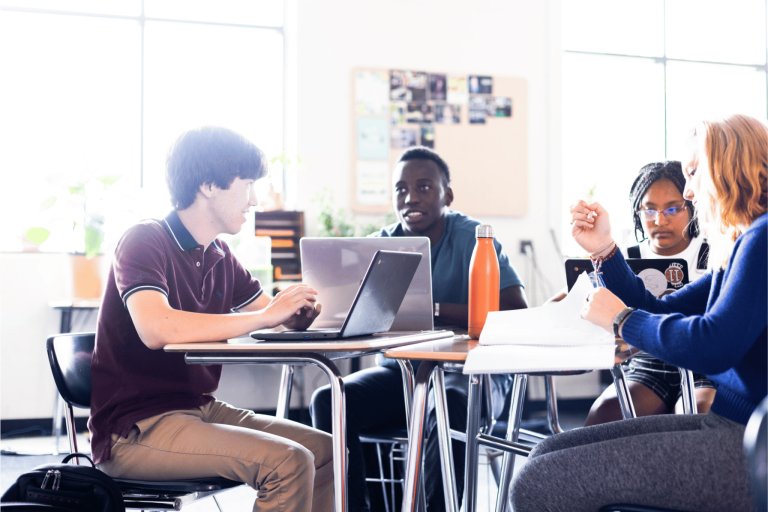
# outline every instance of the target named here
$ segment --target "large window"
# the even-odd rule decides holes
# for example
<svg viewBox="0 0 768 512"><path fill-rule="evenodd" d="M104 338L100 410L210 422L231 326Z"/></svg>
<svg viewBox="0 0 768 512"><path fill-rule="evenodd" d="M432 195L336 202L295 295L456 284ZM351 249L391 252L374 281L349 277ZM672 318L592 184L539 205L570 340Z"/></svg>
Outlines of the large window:
<svg viewBox="0 0 768 512"><path fill-rule="evenodd" d="M284 41L282 0L219 0L215 2L191 0L0 0L0 161L4 188L3 221L0 225L0 250L18 250L28 226L55 224L57 215L63 224L72 221L63 213L64 203L41 212L41 202L50 197L66 197L66 188L90 176L120 176L119 181L110 187L110 203L99 205L113 226L107 233L118 237L122 226L142 217L160 215L170 209L163 177L164 156L171 142L185 129L212 123L232 128L256 143L271 158L284 152ZM43 250L77 250L64 230L54 229ZM279 167L270 176L278 193L284 185Z"/></svg>
<svg viewBox="0 0 768 512"><path fill-rule="evenodd" d="M562 2L563 87L563 205L590 195L610 210L614 238L621 243L635 243L631 230L631 211L628 199L630 186L642 165L655 161L685 159L688 134L698 120L740 112L763 120L768 116L766 63L768 14L765 0L646 0L617 2L608 0L568 0ZM564 250L570 254L582 253L567 234ZM564 230L569 233L567 207L563 219Z"/></svg>

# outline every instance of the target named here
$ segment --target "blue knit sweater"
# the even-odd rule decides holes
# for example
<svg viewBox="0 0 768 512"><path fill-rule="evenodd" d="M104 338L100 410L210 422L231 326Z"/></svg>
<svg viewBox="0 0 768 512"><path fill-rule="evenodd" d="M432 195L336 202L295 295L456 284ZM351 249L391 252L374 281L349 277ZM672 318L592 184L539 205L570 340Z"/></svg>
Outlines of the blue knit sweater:
<svg viewBox="0 0 768 512"><path fill-rule="evenodd" d="M768 214L757 219L737 241L726 269L708 273L679 291L659 300L645 290L642 280L633 274L619 252L602 266L605 285L629 306L640 309L629 316L622 328L623 338L629 343L667 362L705 375L715 383L717 391L711 411L741 424L746 424L752 412L768 392Z"/></svg>

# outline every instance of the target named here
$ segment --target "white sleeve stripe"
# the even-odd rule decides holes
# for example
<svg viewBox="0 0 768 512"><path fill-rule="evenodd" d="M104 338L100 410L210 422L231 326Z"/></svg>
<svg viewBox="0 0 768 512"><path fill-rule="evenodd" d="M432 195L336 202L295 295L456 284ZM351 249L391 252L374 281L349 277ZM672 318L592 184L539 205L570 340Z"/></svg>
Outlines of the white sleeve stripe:
<svg viewBox="0 0 768 512"><path fill-rule="evenodd" d="M246 306L251 303L263 293L263 288L260 288L255 294L245 301L238 305L233 307L232 310L237 310L242 308Z"/></svg>
<svg viewBox="0 0 768 512"><path fill-rule="evenodd" d="M162 288L156 285L140 284L135 287L128 290L123 294L123 300L124 306L127 310L127 298L134 293L138 291L149 289L158 291L162 293L167 297L168 293Z"/></svg>

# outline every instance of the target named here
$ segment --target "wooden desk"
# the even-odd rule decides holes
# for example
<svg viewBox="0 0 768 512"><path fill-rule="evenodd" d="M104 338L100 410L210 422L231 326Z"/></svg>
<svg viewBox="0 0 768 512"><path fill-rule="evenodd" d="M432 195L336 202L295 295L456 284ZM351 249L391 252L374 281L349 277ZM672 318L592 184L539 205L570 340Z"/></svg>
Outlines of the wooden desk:
<svg viewBox="0 0 768 512"><path fill-rule="evenodd" d="M416 511L419 493L424 432L426 420L427 395L430 378L434 378L435 397L444 491L447 511L452 512L460 510L456 488L443 376L443 369L460 369L470 352L480 344L466 336L457 336L452 339L445 339L416 344L387 350L384 355L399 362L403 360L419 360L421 364L415 378L415 384L409 422L409 444L404 487L403 510ZM528 374L515 374L506 440L501 440L481 431L480 420L483 377L470 374L466 439L464 501L465 512L474 512L476 508L478 456L480 444L504 451L497 506L497 512L506 510L510 478L514 465L514 457L509 454L527 455L531 448L518 442L523 403ZM629 404L628 410L634 415L621 364L636 354L639 350L617 339L613 373L619 399ZM555 401L553 376L583 373L586 371L534 373L530 375L546 375L551 386L548 390L548 413L553 411L556 425L556 412ZM551 427L553 434L560 430L558 424L556 429ZM406 368L402 364L404 379Z"/></svg>
<svg viewBox="0 0 768 512"><path fill-rule="evenodd" d="M185 361L189 364L282 364L286 365L312 364L321 368L329 378L332 395L332 418L334 481L334 502L336 512L347 512L346 412L343 379L333 360L362 356L409 344L454 337L452 331L431 331L414 333L384 333L370 336L330 342L275 342L257 341L242 343L212 342L169 345L163 348L167 352L185 354ZM290 398L290 381L285 377L281 383L280 396L278 403L278 415L285 414ZM406 408L410 404L409 393L406 392Z"/></svg>

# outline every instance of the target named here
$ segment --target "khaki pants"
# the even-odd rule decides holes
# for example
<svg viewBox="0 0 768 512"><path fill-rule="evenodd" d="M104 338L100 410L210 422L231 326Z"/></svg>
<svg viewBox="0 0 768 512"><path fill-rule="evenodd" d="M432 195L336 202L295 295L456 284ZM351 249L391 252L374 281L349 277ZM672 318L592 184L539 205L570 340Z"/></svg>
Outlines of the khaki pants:
<svg viewBox="0 0 768 512"><path fill-rule="evenodd" d="M127 438L112 434L111 459L99 465L100 470L115 478L158 480L191 479L218 476L247 483L259 492L253 510L264 512L333 512L333 483L332 440L329 435L298 423L235 408L223 402L213 401L197 409L167 412L138 422L131 430Z"/></svg>

